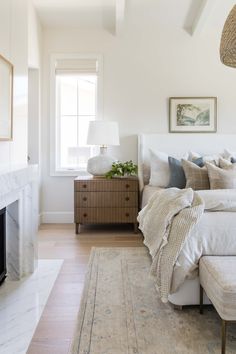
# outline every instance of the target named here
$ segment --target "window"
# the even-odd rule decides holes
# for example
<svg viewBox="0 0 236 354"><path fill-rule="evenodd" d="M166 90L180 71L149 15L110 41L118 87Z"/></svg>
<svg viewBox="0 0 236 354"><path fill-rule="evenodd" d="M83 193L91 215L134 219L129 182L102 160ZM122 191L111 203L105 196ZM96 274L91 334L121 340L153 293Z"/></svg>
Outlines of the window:
<svg viewBox="0 0 236 354"><path fill-rule="evenodd" d="M69 75L56 75L56 105L57 135L57 144L58 148L57 153L57 170L72 169L77 170L86 169L87 161L91 154L91 147L86 145L86 141L89 121L96 119L96 89L97 77L94 75L84 75L73 74Z"/></svg>
<svg viewBox="0 0 236 354"><path fill-rule="evenodd" d="M80 57L76 58L60 58L53 61L53 86L54 100L52 100L52 113L53 120L52 129L55 137L52 139L53 149L51 149L51 175L77 175L79 171L82 173L86 171L87 161L92 155L94 148L86 144L89 121L97 119L99 106L98 102L99 72L98 67L99 61L97 57L91 58Z"/></svg>

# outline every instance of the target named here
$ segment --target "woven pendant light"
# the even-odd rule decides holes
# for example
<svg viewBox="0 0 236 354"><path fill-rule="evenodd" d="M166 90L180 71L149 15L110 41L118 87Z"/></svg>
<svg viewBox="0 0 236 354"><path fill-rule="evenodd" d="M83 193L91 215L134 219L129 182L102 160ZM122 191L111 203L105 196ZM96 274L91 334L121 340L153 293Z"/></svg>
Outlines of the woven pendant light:
<svg viewBox="0 0 236 354"><path fill-rule="evenodd" d="M223 30L221 39L220 52L220 56L222 63L228 66L236 68L236 4L231 11L225 23Z"/></svg>

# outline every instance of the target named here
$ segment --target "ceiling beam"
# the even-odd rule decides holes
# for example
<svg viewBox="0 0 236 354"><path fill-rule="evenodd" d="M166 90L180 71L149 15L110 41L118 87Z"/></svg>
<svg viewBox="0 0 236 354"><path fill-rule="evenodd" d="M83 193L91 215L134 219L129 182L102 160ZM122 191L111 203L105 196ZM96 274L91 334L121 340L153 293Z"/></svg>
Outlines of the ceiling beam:
<svg viewBox="0 0 236 354"><path fill-rule="evenodd" d="M191 35L195 35L199 33L202 30L213 7L214 6L216 5L217 1L218 0L202 0L197 12L195 16L191 27L190 30Z"/></svg>
<svg viewBox="0 0 236 354"><path fill-rule="evenodd" d="M116 35L120 34L122 32L124 23L125 15L126 0L116 0Z"/></svg>

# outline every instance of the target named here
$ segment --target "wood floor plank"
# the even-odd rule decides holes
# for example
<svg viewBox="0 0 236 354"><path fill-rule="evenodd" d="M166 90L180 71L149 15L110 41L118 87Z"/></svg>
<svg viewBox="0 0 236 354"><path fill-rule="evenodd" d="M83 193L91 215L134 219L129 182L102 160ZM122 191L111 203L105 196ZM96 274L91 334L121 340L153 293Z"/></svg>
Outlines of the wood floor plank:
<svg viewBox="0 0 236 354"><path fill-rule="evenodd" d="M141 234L134 234L131 226L127 231L126 225L111 225L86 227L82 227L82 232L79 236L74 234L74 225L68 224L46 224L41 226L39 233L39 258L46 259L63 259L64 262L53 288L30 345L27 354L68 354L75 327L80 303L83 290L84 281L90 254L92 247L142 247L143 245Z"/></svg>
<svg viewBox="0 0 236 354"><path fill-rule="evenodd" d="M42 339L40 340L35 339L31 344L27 354L67 354L69 351L71 340L67 339L68 340L64 340L58 339L53 341L53 340Z"/></svg>
<svg viewBox="0 0 236 354"><path fill-rule="evenodd" d="M75 325L74 320L68 320L62 319L58 320L52 319L54 320L50 320L43 318L42 318L37 328L37 331L35 332L34 339L43 339L52 340L54 343L56 339L70 340L71 338L71 333L73 333Z"/></svg>

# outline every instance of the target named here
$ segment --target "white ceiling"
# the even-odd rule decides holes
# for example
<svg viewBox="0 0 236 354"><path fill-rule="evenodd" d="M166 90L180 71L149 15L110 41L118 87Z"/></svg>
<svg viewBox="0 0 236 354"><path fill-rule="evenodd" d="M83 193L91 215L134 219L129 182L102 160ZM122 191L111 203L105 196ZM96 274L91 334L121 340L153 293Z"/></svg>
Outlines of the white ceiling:
<svg viewBox="0 0 236 354"><path fill-rule="evenodd" d="M141 21L145 11L145 16L155 16L156 21L164 25L179 27L186 29L191 34L197 33L199 29L203 29L206 24L214 27L221 26L226 18L230 10L236 2L236 0L32 0L36 8L42 23L44 27L51 28L70 28L93 29L106 29L113 32L119 24L118 21L123 21L124 17L123 10L128 7L129 14L135 16L137 21ZM121 8L121 12L118 11L117 3ZM154 7L157 11L152 11Z"/></svg>
<svg viewBox="0 0 236 354"><path fill-rule="evenodd" d="M113 1L109 0L34 0L35 7L36 6L40 8L43 7L84 7L103 6L107 6Z"/></svg>
<svg viewBox="0 0 236 354"><path fill-rule="evenodd" d="M53 28L77 28L92 29L103 28L113 30L115 25L115 20L116 0L33 0L33 2L39 15L41 21L44 27Z"/></svg>

